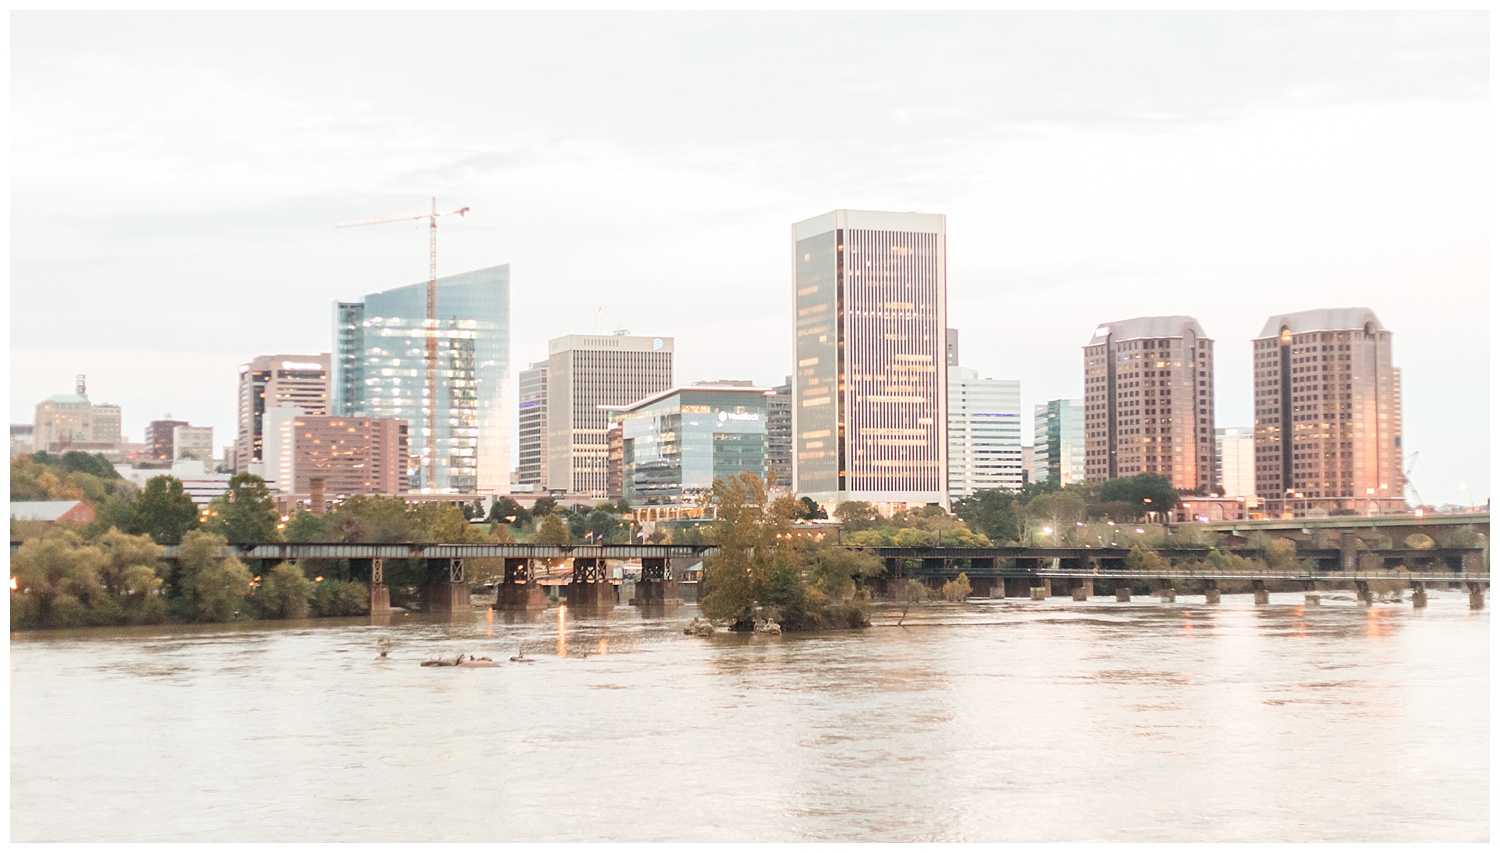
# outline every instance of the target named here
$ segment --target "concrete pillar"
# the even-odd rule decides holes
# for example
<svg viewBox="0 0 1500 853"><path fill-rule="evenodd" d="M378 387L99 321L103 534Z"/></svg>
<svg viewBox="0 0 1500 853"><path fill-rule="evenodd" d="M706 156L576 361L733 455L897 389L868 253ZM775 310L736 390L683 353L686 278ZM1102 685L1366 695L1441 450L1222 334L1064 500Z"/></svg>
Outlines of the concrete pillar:
<svg viewBox="0 0 1500 853"><path fill-rule="evenodd" d="M1206 604L1217 604L1221 603L1221 591L1215 588L1205 590Z"/></svg>
<svg viewBox="0 0 1500 853"><path fill-rule="evenodd" d="M1030 583L1030 579L1022 577L1018 578L1004 578L1004 597L1024 597L1029 595Z"/></svg>
<svg viewBox="0 0 1500 853"><path fill-rule="evenodd" d="M1469 583L1470 597L1470 605L1471 609L1483 609L1484 605L1484 586L1477 583Z"/></svg>
<svg viewBox="0 0 1500 853"><path fill-rule="evenodd" d="M469 586L465 578L462 559L427 559L429 582L426 591L426 606L428 612L439 613L452 613L467 612L472 609Z"/></svg>
<svg viewBox="0 0 1500 853"><path fill-rule="evenodd" d="M389 590L384 581L384 559L379 557L370 559L370 614L388 613L391 608Z"/></svg>
<svg viewBox="0 0 1500 853"><path fill-rule="evenodd" d="M1085 601L1094 594L1093 581L1089 579L1079 579L1075 578L1069 580L1068 584L1074 601Z"/></svg>
<svg viewBox="0 0 1500 853"><path fill-rule="evenodd" d="M1355 581L1357 597L1364 605L1369 606L1373 604L1373 597L1368 582L1364 581Z"/></svg>
<svg viewBox="0 0 1500 853"><path fill-rule="evenodd" d="M1126 583L1118 583L1115 588L1116 602L1127 602L1131 601L1131 587Z"/></svg>
<svg viewBox="0 0 1500 853"><path fill-rule="evenodd" d="M495 605L496 609L540 609L546 606L546 595L536 580L530 558L505 558L502 580L498 590Z"/></svg>
<svg viewBox="0 0 1500 853"><path fill-rule="evenodd" d="M1427 595L1424 584L1420 582L1412 583L1412 601L1414 609L1426 608L1427 604Z"/></svg>
<svg viewBox="0 0 1500 853"><path fill-rule="evenodd" d="M1039 579L1032 581L1032 589L1034 594L1035 589L1040 588L1044 590L1043 597L1050 597L1052 594L1052 583L1051 579Z"/></svg>
<svg viewBox="0 0 1500 853"><path fill-rule="evenodd" d="M1316 594L1305 594L1305 606L1320 606L1321 596Z"/></svg>
<svg viewBox="0 0 1500 853"><path fill-rule="evenodd" d="M573 562L573 573L565 593L568 605L572 607L613 607L615 601L613 587L606 576L603 560L596 558L574 557Z"/></svg>
<svg viewBox="0 0 1500 853"><path fill-rule="evenodd" d="M1340 555L1340 564L1343 571L1352 572L1358 570L1358 553L1359 537L1355 532L1346 530L1341 532L1339 545Z"/></svg>
<svg viewBox="0 0 1500 853"><path fill-rule="evenodd" d="M1030 599L1036 601L1041 601L1047 598L1047 591L1046 587L1034 586L1030 588Z"/></svg>
<svg viewBox="0 0 1500 853"><path fill-rule="evenodd" d="M1174 588L1167 588L1160 591L1159 594L1160 598L1163 603L1174 603L1176 599L1176 593Z"/></svg>
<svg viewBox="0 0 1500 853"><path fill-rule="evenodd" d="M643 580L636 583L634 598L629 599L629 604L637 606L675 606L683 604L683 600L678 596L677 582L673 580Z"/></svg>
<svg viewBox="0 0 1500 853"><path fill-rule="evenodd" d="M1261 580L1253 580L1252 584L1254 596L1254 603L1257 605L1269 604L1269 592L1265 585L1265 581Z"/></svg>

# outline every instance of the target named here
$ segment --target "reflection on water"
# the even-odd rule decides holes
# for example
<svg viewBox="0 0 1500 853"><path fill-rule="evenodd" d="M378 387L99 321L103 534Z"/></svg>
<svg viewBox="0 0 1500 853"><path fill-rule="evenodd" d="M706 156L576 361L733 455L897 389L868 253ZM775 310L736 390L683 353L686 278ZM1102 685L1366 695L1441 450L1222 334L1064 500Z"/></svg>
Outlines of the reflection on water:
<svg viewBox="0 0 1500 853"><path fill-rule="evenodd" d="M682 635L695 606L644 614L634 607L465 613L453 620L407 615L269 625L149 627L21 634L12 636L12 840L162 841L696 841L1483 840L1488 838L1488 614L1469 611L1464 593L1437 591L1426 610L1335 601L1305 608L1301 595L1274 595L1270 607L1227 595L1223 604L1006 601L932 607L878 614L872 630L811 636ZM421 660L492 656L497 668L419 667Z"/></svg>

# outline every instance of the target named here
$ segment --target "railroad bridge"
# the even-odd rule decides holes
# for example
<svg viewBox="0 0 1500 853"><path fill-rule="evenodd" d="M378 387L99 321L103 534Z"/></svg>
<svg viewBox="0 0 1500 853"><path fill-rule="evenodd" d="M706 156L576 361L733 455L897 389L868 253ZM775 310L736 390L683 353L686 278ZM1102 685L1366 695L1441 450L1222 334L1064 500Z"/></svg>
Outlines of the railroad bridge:
<svg viewBox="0 0 1500 853"><path fill-rule="evenodd" d="M1414 591L1424 591L1427 584L1467 584L1475 606L1481 606L1489 578L1486 548L1368 549L1346 536L1337 548L1302 548L1297 556L1313 567L1296 571L1176 569L1148 573L1127 571L1128 548L1012 547L966 548L930 547L867 547L886 565L883 577L868 582L878 590L897 577L939 583L965 573L977 595L1050 595L1053 580L1064 581L1075 598L1091 596L1095 580L1158 580L1188 578L1203 580L1213 594L1218 580L1247 579L1254 582L1259 600L1266 580L1293 580L1313 590L1318 583L1353 582L1367 600L1370 580L1397 580L1411 584ZM571 605L610 607L616 603L608 563L639 559L642 569L631 604L645 606L678 604L676 566L718 552L712 545L598 545L552 546L493 543L469 544L380 543L376 544L276 542L227 545L224 553L261 566L304 559L349 559L353 575L369 579L372 612L389 610L390 598L385 576L386 560L420 560L426 565L426 609L438 612L467 611L471 606L465 560L480 558L504 560L495 606L499 608L534 608L546 605L540 580L560 574L567 580L561 591ZM1157 555L1179 562L1205 560L1210 548L1155 548ZM1245 557L1260 556L1258 549L1233 546L1219 551ZM166 546L161 559L176 560L179 548Z"/></svg>

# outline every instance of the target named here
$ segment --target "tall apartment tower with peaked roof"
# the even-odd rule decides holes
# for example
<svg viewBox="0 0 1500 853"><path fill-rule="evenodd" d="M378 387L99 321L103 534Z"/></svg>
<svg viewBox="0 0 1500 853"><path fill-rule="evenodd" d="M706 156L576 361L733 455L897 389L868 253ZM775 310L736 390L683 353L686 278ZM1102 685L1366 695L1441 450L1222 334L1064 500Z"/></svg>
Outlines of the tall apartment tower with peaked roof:
<svg viewBox="0 0 1500 853"><path fill-rule="evenodd" d="M1147 473L1162 474L1179 490L1212 489L1215 484L1215 443L1213 341L1207 338L1196 320L1185 316L1135 318L1101 325L1085 348L1085 470L1088 480L1101 480Z"/></svg>
<svg viewBox="0 0 1500 853"><path fill-rule="evenodd" d="M1366 515L1405 511L1401 437L1402 423L1400 371L1392 366L1392 334L1367 307L1315 310L1272 316L1253 343L1255 388L1255 486L1268 515L1302 515L1343 509Z"/></svg>

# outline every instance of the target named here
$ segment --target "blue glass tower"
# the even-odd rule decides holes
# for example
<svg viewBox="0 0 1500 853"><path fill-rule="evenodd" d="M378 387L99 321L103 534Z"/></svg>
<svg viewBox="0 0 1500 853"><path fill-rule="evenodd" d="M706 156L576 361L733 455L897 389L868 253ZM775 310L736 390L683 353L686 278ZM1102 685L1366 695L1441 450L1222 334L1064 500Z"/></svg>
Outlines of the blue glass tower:
<svg viewBox="0 0 1500 853"><path fill-rule="evenodd" d="M334 412L344 416L401 418L409 422L411 457L407 471L412 492L485 494L508 493L510 460L508 411L510 333L508 264L437 279L437 388L427 388L426 341L426 282L418 283L366 296L363 301L336 304L335 335L337 350L331 382ZM429 435L429 406L437 405L436 435ZM434 459L432 482L427 482L429 457Z"/></svg>

